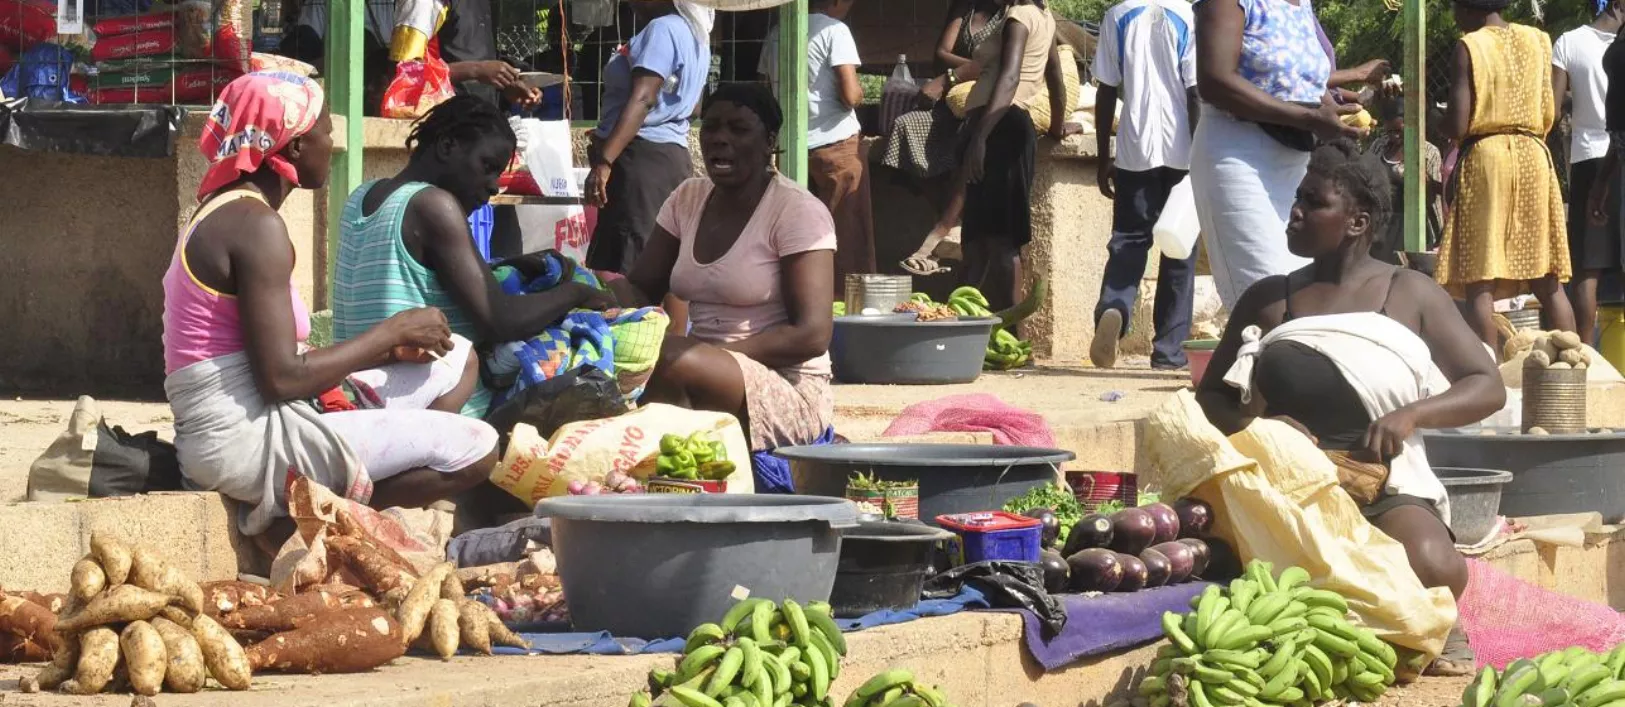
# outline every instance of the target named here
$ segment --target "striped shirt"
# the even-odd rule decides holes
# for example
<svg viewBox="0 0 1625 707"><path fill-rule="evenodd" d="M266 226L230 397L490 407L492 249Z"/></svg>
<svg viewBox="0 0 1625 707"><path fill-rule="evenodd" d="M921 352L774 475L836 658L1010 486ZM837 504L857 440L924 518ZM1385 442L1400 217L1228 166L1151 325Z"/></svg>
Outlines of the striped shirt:
<svg viewBox="0 0 1625 707"><path fill-rule="evenodd" d="M425 183L411 183L400 186L370 215L363 215L362 201L378 181L363 184L348 198L342 216L340 246L332 292L334 341L341 342L354 338L399 312L420 307L437 307L443 312L453 333L477 341L472 322L439 281L437 275L417 261L401 241L402 225L409 203L416 194L432 185ZM491 402L491 392L481 383L461 412L465 416L482 418Z"/></svg>

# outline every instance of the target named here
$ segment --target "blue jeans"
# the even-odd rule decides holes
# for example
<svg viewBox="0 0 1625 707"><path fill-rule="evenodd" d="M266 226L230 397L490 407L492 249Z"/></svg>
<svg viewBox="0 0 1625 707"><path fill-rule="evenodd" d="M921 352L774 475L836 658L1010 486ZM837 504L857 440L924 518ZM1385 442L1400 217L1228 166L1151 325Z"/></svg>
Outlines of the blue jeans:
<svg viewBox="0 0 1625 707"><path fill-rule="evenodd" d="M1163 167L1142 172L1116 171L1112 234L1108 247L1109 257L1105 267L1100 294L1095 314L1095 322L1108 309L1117 309L1122 313L1126 335L1153 242L1152 231L1174 186L1186 175L1186 171ZM1161 257L1153 311L1154 336L1151 364L1159 368L1177 368L1188 364L1182 345L1188 338L1191 324L1194 294L1195 254L1183 260Z"/></svg>

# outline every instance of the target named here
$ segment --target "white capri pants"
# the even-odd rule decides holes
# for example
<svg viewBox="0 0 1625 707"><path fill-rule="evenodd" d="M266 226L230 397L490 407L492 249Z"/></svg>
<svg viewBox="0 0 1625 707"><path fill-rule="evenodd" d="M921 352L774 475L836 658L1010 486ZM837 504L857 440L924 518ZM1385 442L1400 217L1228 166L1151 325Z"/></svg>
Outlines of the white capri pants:
<svg viewBox="0 0 1625 707"><path fill-rule="evenodd" d="M1306 173L1311 154L1285 146L1266 134L1257 124L1242 121L1204 103L1192 147L1190 175L1200 227L1218 292L1226 310L1233 310L1238 298L1253 284L1266 277L1288 274L1311 261L1290 254L1284 232L1297 189Z"/></svg>
<svg viewBox="0 0 1625 707"><path fill-rule="evenodd" d="M376 482L412 469L428 468L445 473L459 471L484 458L496 448L499 434L488 423L452 413L426 409L437 399L453 390L462 378L469 357L474 355L470 341L454 335L455 348L441 359L430 364L396 363L355 373L350 377L372 387L382 400L384 407L322 414L322 423L345 441Z"/></svg>

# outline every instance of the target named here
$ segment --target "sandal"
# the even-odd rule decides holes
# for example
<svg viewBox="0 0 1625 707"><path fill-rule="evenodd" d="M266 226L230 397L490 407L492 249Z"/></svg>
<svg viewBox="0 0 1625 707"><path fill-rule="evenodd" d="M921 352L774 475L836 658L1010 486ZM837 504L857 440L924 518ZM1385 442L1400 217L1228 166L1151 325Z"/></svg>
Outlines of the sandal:
<svg viewBox="0 0 1625 707"><path fill-rule="evenodd" d="M951 272L951 267L941 265L934 257L929 256L913 255L899 263L900 267L914 276L927 277Z"/></svg>
<svg viewBox="0 0 1625 707"><path fill-rule="evenodd" d="M1434 677L1456 677L1472 675L1475 671L1476 655L1469 645L1467 637L1458 624L1451 631L1440 656L1423 671L1424 675Z"/></svg>

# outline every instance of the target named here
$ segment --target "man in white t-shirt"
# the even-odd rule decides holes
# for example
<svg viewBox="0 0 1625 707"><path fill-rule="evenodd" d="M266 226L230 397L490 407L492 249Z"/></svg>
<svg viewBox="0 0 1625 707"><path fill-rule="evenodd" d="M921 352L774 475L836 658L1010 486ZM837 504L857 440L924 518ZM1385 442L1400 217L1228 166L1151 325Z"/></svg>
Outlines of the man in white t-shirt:
<svg viewBox="0 0 1625 707"><path fill-rule="evenodd" d="M835 224L837 242L835 275L837 292L843 291L845 275L877 273L869 179L855 108L864 96L856 74L861 60L851 32L843 20L857 0L812 0L809 4L808 35L808 188L828 206ZM776 87L778 80L777 31L769 31L758 69Z"/></svg>
<svg viewBox="0 0 1625 707"><path fill-rule="evenodd" d="M1598 305L1597 290L1603 272L1621 270L1621 242L1616 232L1606 228L1594 228L1589 225L1588 199L1609 149L1606 102L1609 85L1602 59L1625 19L1625 5L1616 0L1607 4L1593 22L1565 33L1554 43L1552 80L1557 106L1562 107L1566 95L1572 95L1571 119L1568 239L1572 266L1575 276L1572 284L1577 328L1588 342L1594 337Z"/></svg>
<svg viewBox="0 0 1625 707"><path fill-rule="evenodd" d="M1098 184L1102 193L1113 200L1113 231L1095 315L1096 327L1090 353L1094 366L1108 369L1116 364L1120 341L1131 318L1152 244L1152 231L1174 187L1188 174L1197 103L1193 12L1187 0L1126 0L1108 9L1102 21L1092 69L1097 83ZM1153 315L1154 336L1151 364L1154 369L1173 370L1188 365L1182 346L1189 333L1192 315L1195 255L1179 260L1163 256L1159 265ZM1116 156L1112 155L1112 128L1119 98L1124 104L1116 126Z"/></svg>

